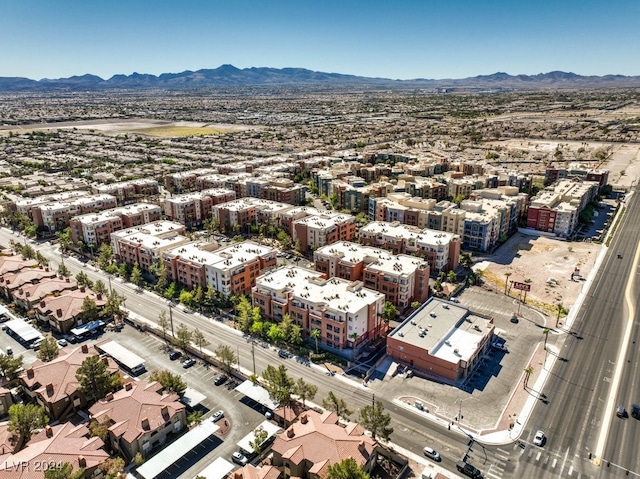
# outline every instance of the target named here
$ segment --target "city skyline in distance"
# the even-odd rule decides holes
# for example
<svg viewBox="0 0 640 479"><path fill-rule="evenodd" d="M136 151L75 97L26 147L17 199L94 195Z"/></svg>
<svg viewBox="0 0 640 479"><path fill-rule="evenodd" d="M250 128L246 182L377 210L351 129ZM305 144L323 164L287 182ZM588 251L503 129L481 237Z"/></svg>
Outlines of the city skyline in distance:
<svg viewBox="0 0 640 479"><path fill-rule="evenodd" d="M36 0L26 0L5 5L0 21L0 39L5 47L0 77L23 77L36 80L62 78L91 74L107 79L115 75L175 73L231 64L240 69L255 67L292 68L373 78L403 79L458 79L503 72L513 75L532 75L555 71L571 72L581 75L638 75L636 23L640 13L640 4L629 0L614 0L605 4L595 0L555 2L547 0L525 4L503 0L487 3L468 0L400 1L364 0L315 2L238 0L233 2L192 1L181 4L164 0L128 2L85 2L70 0L62 4Z"/></svg>

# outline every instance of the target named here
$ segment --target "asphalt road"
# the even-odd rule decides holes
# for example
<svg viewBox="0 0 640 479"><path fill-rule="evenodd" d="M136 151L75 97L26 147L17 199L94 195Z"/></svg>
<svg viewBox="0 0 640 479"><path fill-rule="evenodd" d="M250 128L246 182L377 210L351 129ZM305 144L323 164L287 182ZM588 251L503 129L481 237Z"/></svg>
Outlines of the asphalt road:
<svg viewBox="0 0 640 479"><path fill-rule="evenodd" d="M584 478L609 478L626 477L627 470L637 477L640 473L640 459L638 453L638 441L640 437L640 421L631 418L623 420L607 415L607 401L612 389L612 382L629 314L624 302L624 294L629 276L635 278L636 271L631 269L640 234L640 199L636 193L629 201L628 208L617 230L605 259L571 329L566 336L559 356L564 360L557 361L543 391L549 404L538 403L522 436L523 440L530 441L538 428L543 430L549 438L543 448L531 446L521 452L515 470L518 476L524 478L577 477ZM638 322L634 320L629 348L617 400L628 407L640 398L640 383L637 378L638 364L637 350ZM603 455L604 462L598 467L589 455L594 456L600 433L609 418L611 423ZM634 300L638 297L638 288L636 284Z"/></svg>

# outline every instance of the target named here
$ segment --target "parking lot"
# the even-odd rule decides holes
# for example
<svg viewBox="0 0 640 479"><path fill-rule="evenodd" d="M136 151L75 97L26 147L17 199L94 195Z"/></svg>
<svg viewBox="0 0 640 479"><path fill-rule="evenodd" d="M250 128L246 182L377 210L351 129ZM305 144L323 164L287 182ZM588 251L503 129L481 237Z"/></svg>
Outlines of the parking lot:
<svg viewBox="0 0 640 479"><path fill-rule="evenodd" d="M544 342L544 326L555 327L555 320L521 304L517 323L510 322L514 311L518 310L517 299L479 287L472 287L467 289L458 297L461 305L473 311L494 317L495 331L498 342L504 345L508 352L495 348L491 348L471 375L458 387L442 384L415 376L411 377L400 375L377 382L370 386L388 397L411 396L422 401L430 412L453 421L460 413L463 417L460 423L476 429L489 430L495 426L515 386L528 366L536 345ZM553 344L557 335L552 331L548 337L548 344Z"/></svg>
<svg viewBox="0 0 640 479"><path fill-rule="evenodd" d="M146 360L146 372L134 379L148 379L153 370L165 369L181 376L189 388L193 388L203 395L204 399L197 407L205 413L205 419L218 410L224 410L224 420L228 421L228 431L202 443L189 454L176 462L164 477L182 477L192 479L201 470L218 457L223 457L231 461L231 454L237 450L236 443L261 423L265 418L263 409L257 404L233 389L239 383L231 378L219 386L214 386L214 379L222 372L216 368L204 365L199 361L191 367L186 369L182 367L183 356L177 360L171 361L168 354L170 350L162 340L151 334L146 334L128 325L121 332L107 331L97 338L81 343L90 344L106 339L111 339L124 346ZM4 352L7 346L12 346L15 355L23 355L25 368L37 359L37 352L27 349L3 331L0 335L0 347ZM70 344L62 348L68 350L81 346L78 344Z"/></svg>

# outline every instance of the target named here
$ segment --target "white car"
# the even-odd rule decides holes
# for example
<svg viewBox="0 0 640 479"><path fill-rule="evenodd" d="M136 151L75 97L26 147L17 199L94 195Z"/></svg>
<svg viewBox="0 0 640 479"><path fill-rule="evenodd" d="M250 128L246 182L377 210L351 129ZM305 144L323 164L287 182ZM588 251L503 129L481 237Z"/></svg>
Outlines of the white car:
<svg viewBox="0 0 640 479"><path fill-rule="evenodd" d="M435 450L429 447L424 447L423 450L424 455L428 457L437 462L441 462L441 457L439 453Z"/></svg>
<svg viewBox="0 0 640 479"><path fill-rule="evenodd" d="M546 437L543 431L539 430L538 430L535 435L533 441L534 445L538 446L542 446L544 443L546 439Z"/></svg>
<svg viewBox="0 0 640 479"><path fill-rule="evenodd" d="M224 417L224 413L223 410L219 410L215 412L212 417L213 417L213 422L217 422L218 421Z"/></svg>
<svg viewBox="0 0 640 479"><path fill-rule="evenodd" d="M247 464L248 460L246 456L240 452L233 452L232 455L232 461L237 464L243 466Z"/></svg>

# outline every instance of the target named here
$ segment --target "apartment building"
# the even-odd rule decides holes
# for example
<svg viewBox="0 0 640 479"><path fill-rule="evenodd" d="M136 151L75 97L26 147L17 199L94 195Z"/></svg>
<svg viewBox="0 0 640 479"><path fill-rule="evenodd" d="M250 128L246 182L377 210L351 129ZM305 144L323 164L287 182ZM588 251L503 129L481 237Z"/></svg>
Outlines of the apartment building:
<svg viewBox="0 0 640 479"><path fill-rule="evenodd" d="M431 275L444 271L455 270L459 264L460 248L460 237L450 233L427 229L422 229L397 223L373 222L359 229L360 244L374 246L389 250L396 254L401 253L423 257L429 264Z"/></svg>
<svg viewBox="0 0 640 479"><path fill-rule="evenodd" d="M426 261L416 257L402 254L394 255L381 249L349 242L337 242L318 249L314 253L315 270L330 278L335 276L351 281L362 281L365 287L383 293L386 300L392 302L401 311L407 309L413 301L425 302L429 295L429 265Z"/></svg>
<svg viewBox="0 0 640 479"><path fill-rule="evenodd" d="M147 203L138 203L103 211L76 216L70 220L70 228L72 241L76 244L80 240L86 245L91 245L97 247L104 243L108 243L110 240L111 233L127 228L133 227L160 220L162 215L162 211L160 207L156 205Z"/></svg>
<svg viewBox="0 0 640 479"><path fill-rule="evenodd" d="M431 178L412 177L405 177L403 183L405 192L414 197L418 197L428 199L434 199L437 201L441 201L446 199L448 195L448 188L446 184ZM398 186L401 182L399 177Z"/></svg>
<svg viewBox="0 0 640 479"><path fill-rule="evenodd" d="M191 240L185 236L185 226L179 223L165 220L161 220L136 227L124 229L111 234L111 244L115 259L133 266L137 264L144 273L150 273L155 261L160 260L164 251L190 242Z"/></svg>
<svg viewBox="0 0 640 479"><path fill-rule="evenodd" d="M571 179L559 180L556 184L540 192L536 197L532 198L527 215L527 227L546 232L553 233L560 237L569 237L576 229L580 212L586 207L589 202L596 199L600 187L597 181L585 181L575 178Z"/></svg>
<svg viewBox="0 0 640 479"><path fill-rule="evenodd" d="M248 231L252 225L256 225L262 222L277 222L282 214L295 207L290 204L283 203L257 198L246 197L213 206L212 211L212 218L217 221L221 228L227 231Z"/></svg>
<svg viewBox="0 0 640 479"><path fill-rule="evenodd" d="M212 217L212 206L235 200L236 194L232 189L214 188L196 192L173 196L165 198L164 203L164 212L167 219L179 222L185 225L187 229L202 225L204 221Z"/></svg>
<svg viewBox="0 0 640 479"><path fill-rule="evenodd" d="M7 206L11 209L15 209L18 213L26 215L32 220L34 219L33 211L40 206L50 203L63 202L71 201L76 198L89 195L88 191L80 190L75 191L69 191L63 193L39 196L34 198L26 198L17 200Z"/></svg>
<svg viewBox="0 0 640 479"><path fill-rule="evenodd" d="M93 189L96 193L113 195L117 200L118 206L122 206L127 205L148 197L159 194L159 184L155 179L145 178L95 186Z"/></svg>
<svg viewBox="0 0 640 479"><path fill-rule="evenodd" d="M243 179L252 177L252 174L248 173L225 174L216 173L199 176L196 179L196 189L200 191L208 189L220 188L233 190L236 194L236 198L241 197L239 189L236 192L236 185Z"/></svg>
<svg viewBox="0 0 640 479"><path fill-rule="evenodd" d="M0 293L5 300L9 301L13 300L14 294L15 292L24 286L37 284L43 280L56 277L57 273L49 268L42 265L37 266L39 267L27 268L6 273L0 277Z"/></svg>
<svg viewBox="0 0 640 479"><path fill-rule="evenodd" d="M292 238L294 242L298 241L302 252L316 249L320 247L340 241L351 241L355 240L357 229L354 215L326 212L316 216L307 216L293 222L293 233Z"/></svg>
<svg viewBox="0 0 640 479"><path fill-rule="evenodd" d="M74 328L88 322L84 317L83 310L83 305L86 298L88 298L94 302L100 312L105 306L107 298L100 293L96 293L84 286L81 286L77 289L70 289L57 296L47 296L40 301L34 308L36 318L41 324L49 326L54 331L61 334L67 334Z"/></svg>
<svg viewBox="0 0 640 479"><path fill-rule="evenodd" d="M362 281L350 281L336 277L324 279L322 273L289 266L270 271L257 278L256 283L252 291L253 305L260 307L264 317L278 321L287 313L302 329L303 335L309 339L312 330L320 330L318 344L327 349L351 359L360 347L386 333L387 327L382 319L382 315L385 298L384 294L364 287Z"/></svg>
<svg viewBox="0 0 640 479"><path fill-rule="evenodd" d="M251 176L242 178L237 181L236 186L239 197L250 197L268 200L293 205L303 205L306 201L306 186L295 183L293 180L280 176L268 175L256 177Z"/></svg>
<svg viewBox="0 0 640 479"><path fill-rule="evenodd" d="M218 173L217 168L202 168L188 171L178 172L166 175L164 179L164 185L169 191L181 193L196 190L197 178L206 175Z"/></svg>
<svg viewBox="0 0 640 479"><path fill-rule="evenodd" d="M209 250L217 246L209 244L191 243L166 251L163 256L169 280L193 290L197 286L207 289L210 284L214 289L226 297L249 294L255 283L256 278L266 270L277 265L277 250L271 247L265 246L250 241L246 241L214 250Z"/></svg>
<svg viewBox="0 0 640 479"><path fill-rule="evenodd" d="M118 205L115 196L104 194L95 195L80 197L66 201L53 202L42 204L33 208L32 212L34 224L39 227L46 227L50 233L69 227L71 218L83 214L96 212L114 208Z"/></svg>
<svg viewBox="0 0 640 479"><path fill-rule="evenodd" d="M85 359L100 355L93 345L82 344L82 346L71 351L61 349L57 357L47 363L38 359L19 376L21 389L31 401L44 407L47 414L52 421L61 420L79 410L86 408L87 404L86 398L80 387L76 374ZM113 375L119 374L118 365L110 358L103 358L109 372Z"/></svg>
<svg viewBox="0 0 640 479"><path fill-rule="evenodd" d="M78 285L76 281L68 277L56 276L44 279L37 282L25 284L13 291L13 303L24 311L29 311L44 299L49 296L58 296L62 295L66 292L77 289Z"/></svg>
<svg viewBox="0 0 640 479"><path fill-rule="evenodd" d="M562 179L568 179L577 178L586 181L593 181L598 182L600 188L608 184L609 170L589 167L578 162L571 162L566 168L560 167L550 167L545 170L545 181L552 184Z"/></svg>
<svg viewBox="0 0 640 479"><path fill-rule="evenodd" d="M100 422L108 422L108 440L111 448L121 454L127 462L132 460L138 452L147 458L153 449L171 441L175 437L180 434L187 425L186 408L179 400L179 396L174 393L164 393L159 383L141 380L126 382L123 388L113 393L109 393L105 398L100 400L89 409L90 418Z"/></svg>

